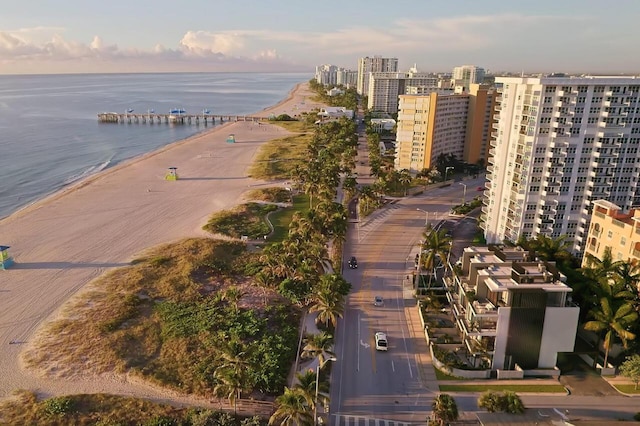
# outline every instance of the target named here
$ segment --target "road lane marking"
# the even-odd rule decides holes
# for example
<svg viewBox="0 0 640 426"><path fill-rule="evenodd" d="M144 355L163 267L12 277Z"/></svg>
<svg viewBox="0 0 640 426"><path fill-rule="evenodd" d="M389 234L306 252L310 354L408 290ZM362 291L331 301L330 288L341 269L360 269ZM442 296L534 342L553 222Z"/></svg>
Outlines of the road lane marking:
<svg viewBox="0 0 640 426"><path fill-rule="evenodd" d="M361 325L361 315L359 311L358 314L358 340L362 341L361 340L361 331L360 333ZM360 347L358 344L357 349L357 370L359 373L360 367Z"/></svg>
<svg viewBox="0 0 640 426"><path fill-rule="evenodd" d="M391 362L392 371L395 372L395 369L394 362L392 359Z"/></svg>
<svg viewBox="0 0 640 426"><path fill-rule="evenodd" d="M401 329L403 342L404 343L405 351L407 358L407 362L409 370L410 376L412 378L413 378L413 374L409 355L408 347L404 330L403 321L403 320L400 309L400 300L398 294L399 293L396 289L396 300L398 307L398 311L397 309L399 321L401 325ZM404 304L404 298L403 300L402 298L403 302ZM403 309L404 311L404 307L403 305Z"/></svg>

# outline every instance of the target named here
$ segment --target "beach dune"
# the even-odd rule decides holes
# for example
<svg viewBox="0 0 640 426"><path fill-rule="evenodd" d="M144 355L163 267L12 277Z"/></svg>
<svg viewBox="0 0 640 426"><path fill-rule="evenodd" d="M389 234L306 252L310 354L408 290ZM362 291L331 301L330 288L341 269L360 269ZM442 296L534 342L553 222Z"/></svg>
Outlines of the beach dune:
<svg viewBox="0 0 640 426"><path fill-rule="evenodd" d="M19 354L33 339L37 328L57 313L66 300L93 279L108 270L126 265L143 249L182 238L205 235L201 228L212 212L236 206L246 190L268 184L247 177L247 170L261 144L268 140L285 136L287 132L278 126L248 122L226 123L209 131L106 170L0 221L0 244L9 245L16 264L7 271L0 271L0 398L7 397L15 389L33 389L45 394L60 394L105 392L157 398L162 392L117 377L86 380L65 380L40 377L21 368ZM297 85L284 102L259 112L263 116L284 114L295 115L321 106L311 101L307 83ZM169 167L177 167L178 181L164 180ZM236 143L226 143L229 134L234 134Z"/></svg>

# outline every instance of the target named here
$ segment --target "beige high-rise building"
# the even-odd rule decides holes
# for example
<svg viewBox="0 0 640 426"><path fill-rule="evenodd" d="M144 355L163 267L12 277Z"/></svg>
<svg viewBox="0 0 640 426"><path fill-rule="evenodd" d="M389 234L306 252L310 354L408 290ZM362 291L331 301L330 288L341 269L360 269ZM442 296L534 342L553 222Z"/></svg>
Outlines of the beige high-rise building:
<svg viewBox="0 0 640 426"><path fill-rule="evenodd" d="M459 159L463 157L467 126L469 95L465 94L440 95L436 92L426 96L412 95L400 95L396 140L396 149L395 166L396 170L406 169L414 173L426 168L434 166L438 156L452 154Z"/></svg>
<svg viewBox="0 0 640 426"><path fill-rule="evenodd" d="M373 57L364 57L359 59L358 64L358 70L357 93L361 95L367 95L369 90L369 83L370 73L375 72L398 72L398 58L384 58L380 56L375 56Z"/></svg>
<svg viewBox="0 0 640 426"><path fill-rule="evenodd" d="M495 101L497 92L494 88L487 86L476 84L471 84L468 90L469 98L469 107L467 123L467 131L463 159L466 163L486 165L489 154L491 133L493 129Z"/></svg>

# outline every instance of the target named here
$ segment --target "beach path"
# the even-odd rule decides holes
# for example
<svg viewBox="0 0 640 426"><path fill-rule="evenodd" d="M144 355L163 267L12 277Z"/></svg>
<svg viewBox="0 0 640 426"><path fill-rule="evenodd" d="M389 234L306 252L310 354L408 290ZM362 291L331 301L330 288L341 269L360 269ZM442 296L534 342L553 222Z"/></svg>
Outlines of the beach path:
<svg viewBox="0 0 640 426"><path fill-rule="evenodd" d="M37 328L57 314L64 302L89 282L108 270L126 265L144 249L183 238L205 235L201 228L212 212L229 208L238 204L244 191L269 184L247 178L247 171L260 145L266 141L288 135L286 131L275 125L246 122L229 123L102 172L0 221L0 244L9 245L16 264L6 271L0 271L0 398L7 397L16 389L32 389L48 395L59 394L104 392L149 397L157 397L166 393L128 382L121 377L68 380L40 377L21 368L19 354L31 341ZM319 106L310 99L307 83L297 86L286 100L258 114L266 115L283 113L294 115ZM169 167L177 167L178 181L164 180ZM236 143L226 143L229 134L234 134Z"/></svg>

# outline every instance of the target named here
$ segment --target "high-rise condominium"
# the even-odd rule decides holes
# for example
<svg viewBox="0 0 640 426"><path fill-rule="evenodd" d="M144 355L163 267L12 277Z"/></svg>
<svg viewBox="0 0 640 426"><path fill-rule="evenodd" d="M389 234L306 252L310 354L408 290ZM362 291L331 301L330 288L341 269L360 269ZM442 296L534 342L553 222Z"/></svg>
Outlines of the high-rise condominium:
<svg viewBox="0 0 640 426"><path fill-rule="evenodd" d="M485 74L485 70L483 68L473 65L462 65L464 66L454 67L452 75L453 84L456 86L463 86L465 90L468 90L471 84L482 84L484 79Z"/></svg>
<svg viewBox="0 0 640 426"><path fill-rule="evenodd" d="M361 95L367 95L369 88L369 77L372 72L398 72L398 58L384 58L380 56L375 56L373 57L364 57L359 59L358 64L358 72L357 93Z"/></svg>
<svg viewBox="0 0 640 426"><path fill-rule="evenodd" d="M528 239L542 233L553 238L566 235L574 253L583 253L594 200L607 200L627 210L640 202L637 186L640 175L640 159L637 154L640 144L640 77L550 77L539 78L497 77L498 95L496 106L496 122L492 136L487 178L489 182L481 219L487 242L496 243L507 239L515 242L521 235Z"/></svg>

